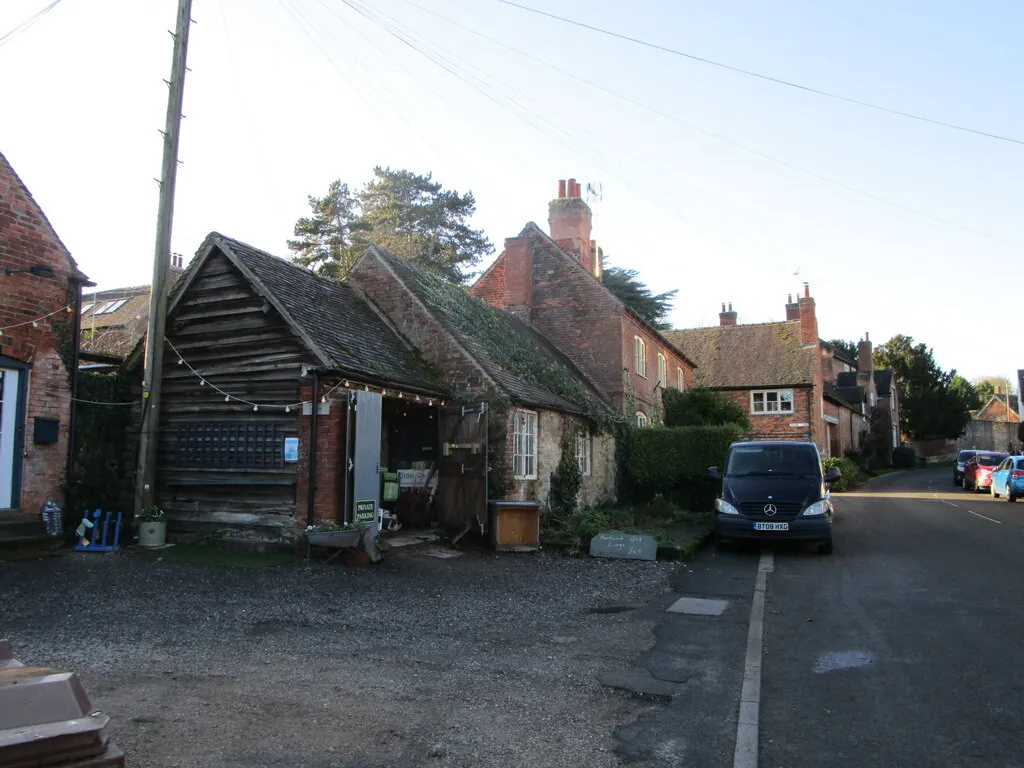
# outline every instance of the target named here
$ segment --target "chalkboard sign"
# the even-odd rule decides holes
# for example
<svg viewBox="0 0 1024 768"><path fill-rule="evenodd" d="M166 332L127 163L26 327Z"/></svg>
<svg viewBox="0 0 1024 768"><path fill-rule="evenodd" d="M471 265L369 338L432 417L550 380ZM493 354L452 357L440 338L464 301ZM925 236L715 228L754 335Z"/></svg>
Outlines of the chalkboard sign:
<svg viewBox="0 0 1024 768"><path fill-rule="evenodd" d="M627 559L656 560L657 544L652 536L618 533L600 533L592 538L589 552L591 556Z"/></svg>

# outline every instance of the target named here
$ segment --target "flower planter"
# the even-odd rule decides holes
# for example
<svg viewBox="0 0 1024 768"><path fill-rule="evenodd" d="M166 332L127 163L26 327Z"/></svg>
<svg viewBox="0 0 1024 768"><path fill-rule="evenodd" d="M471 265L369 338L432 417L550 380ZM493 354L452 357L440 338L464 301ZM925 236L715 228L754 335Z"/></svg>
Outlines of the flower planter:
<svg viewBox="0 0 1024 768"><path fill-rule="evenodd" d="M138 536L140 546L145 547L156 547L163 546L166 541L166 521L157 522L149 521L139 523Z"/></svg>
<svg viewBox="0 0 1024 768"><path fill-rule="evenodd" d="M312 545L336 548L354 548L360 545L363 535L367 529L356 529L331 531L311 532L307 534L307 542Z"/></svg>

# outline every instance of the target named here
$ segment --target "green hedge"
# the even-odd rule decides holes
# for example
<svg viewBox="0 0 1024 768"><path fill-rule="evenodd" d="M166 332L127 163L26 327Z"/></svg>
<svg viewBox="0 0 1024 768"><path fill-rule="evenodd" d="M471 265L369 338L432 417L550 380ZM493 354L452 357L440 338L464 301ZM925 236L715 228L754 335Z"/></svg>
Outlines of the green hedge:
<svg viewBox="0 0 1024 768"><path fill-rule="evenodd" d="M860 469L854 461L849 458L840 458L828 457L823 459L823 464L826 468L834 466L839 467L841 474L841 479L830 484L830 491L841 492L847 490L862 478L862 474Z"/></svg>
<svg viewBox="0 0 1024 768"><path fill-rule="evenodd" d="M671 494L701 479L709 466L722 466L730 444L736 441L741 433L740 427L733 425L716 426L668 427L631 428L628 437L628 455L626 467L631 483L640 496L650 497L658 493Z"/></svg>
<svg viewBox="0 0 1024 768"><path fill-rule="evenodd" d="M893 468L906 469L915 468L919 462L913 449L908 447L898 447L893 450Z"/></svg>

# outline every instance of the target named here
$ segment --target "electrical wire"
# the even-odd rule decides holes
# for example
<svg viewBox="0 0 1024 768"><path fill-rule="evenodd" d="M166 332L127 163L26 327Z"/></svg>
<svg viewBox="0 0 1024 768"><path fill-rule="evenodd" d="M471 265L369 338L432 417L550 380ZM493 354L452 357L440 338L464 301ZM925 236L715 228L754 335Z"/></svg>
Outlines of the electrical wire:
<svg viewBox="0 0 1024 768"><path fill-rule="evenodd" d="M1024 145L1024 140L984 131L923 116L800 84L709 59L605 29L534 8L509 0L495 0L502 4L612 37L670 54L788 87L883 112L975 135L1020 145Z"/></svg>
<svg viewBox="0 0 1024 768"><path fill-rule="evenodd" d="M523 51L410 0L401 1L528 59L621 100L719 141L797 172L853 193L921 217L989 239L1019 248L1024 247L1020 244L972 227L955 222L889 199L811 170L716 133L626 95L617 92L600 84Z"/></svg>
<svg viewBox="0 0 1024 768"><path fill-rule="evenodd" d="M50 4L16 26L0 37L0 47L17 37L21 33L26 31L50 11L58 5L62 0L54 0Z"/></svg>

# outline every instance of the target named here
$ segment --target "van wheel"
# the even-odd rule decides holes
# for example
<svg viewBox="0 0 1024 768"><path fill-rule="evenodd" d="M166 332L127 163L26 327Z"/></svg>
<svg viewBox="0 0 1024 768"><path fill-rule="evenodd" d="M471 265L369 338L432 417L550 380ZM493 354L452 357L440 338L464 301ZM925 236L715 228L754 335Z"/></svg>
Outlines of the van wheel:
<svg viewBox="0 0 1024 768"><path fill-rule="evenodd" d="M827 541L823 542L818 545L818 551L820 554L824 554L828 555L833 554L833 542L831 536Z"/></svg>

